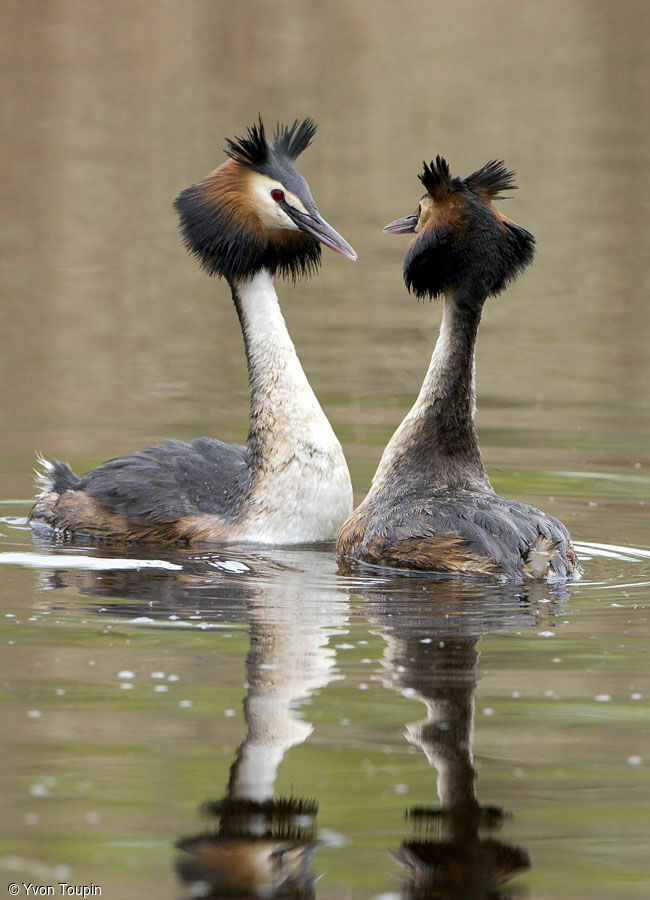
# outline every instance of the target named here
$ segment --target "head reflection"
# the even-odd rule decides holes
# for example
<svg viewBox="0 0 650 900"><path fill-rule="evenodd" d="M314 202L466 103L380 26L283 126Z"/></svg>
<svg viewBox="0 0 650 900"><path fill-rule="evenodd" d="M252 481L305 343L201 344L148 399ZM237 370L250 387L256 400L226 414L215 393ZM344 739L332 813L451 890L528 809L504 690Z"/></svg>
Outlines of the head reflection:
<svg viewBox="0 0 650 900"><path fill-rule="evenodd" d="M263 803L227 796L220 801L205 804L205 810L218 821L214 832L180 839L176 846L185 853L177 860L176 868L179 879L188 887L188 897L223 898L229 897L290 898L308 898L314 896L311 858L318 845L315 836L317 803L299 798L278 798Z"/></svg>
<svg viewBox="0 0 650 900"><path fill-rule="evenodd" d="M363 594L372 625L380 627L385 643L382 680L385 686L423 702L427 713L424 719L406 726L405 738L424 753L430 765L436 769L439 804L422 803L405 810L414 834L391 853L403 870L402 892L403 898L444 898L448 900L505 900L504 886L514 874L531 866L527 850L492 836L510 815L498 806L484 805L478 800L473 754L474 700L478 679L478 643L482 635L495 628L531 625L537 621L537 604L548 596L548 588L501 586L403 579L402 585L391 580L390 588Z"/></svg>
<svg viewBox="0 0 650 900"><path fill-rule="evenodd" d="M204 802L203 811L211 821L209 829L177 840L176 871L188 898L308 898L314 896L313 854L321 843L316 838L317 802L308 796L276 797L275 782L287 751L307 740L314 727L303 716L299 706L338 677L335 651L329 644L332 636L348 625L348 596L334 579L335 565L332 553L314 550L272 552L266 549L258 562L247 561L245 577L222 570L219 556L178 555L179 571L46 571L42 587L48 591L74 586L84 595L108 601L106 606L91 605L93 612L134 621L146 610L148 623L187 619L190 612L200 613L201 623L212 626L246 624L249 628L249 649L246 659L245 736L236 752L222 797Z"/></svg>
<svg viewBox="0 0 650 900"><path fill-rule="evenodd" d="M176 843L182 854L176 861L177 874L191 897L222 898L308 898L314 896L312 857L319 844L316 838L317 801L305 796L275 797L275 783L280 765L289 750L305 741L314 730L295 707L337 677L335 651L328 646L329 638L346 622L347 604L337 595L308 591L299 573L284 578L282 588L270 587L249 600L250 645L246 660L247 694L244 703L246 734L236 753L223 798L205 803L202 809L215 823L209 832L181 839Z"/></svg>
<svg viewBox="0 0 650 900"><path fill-rule="evenodd" d="M292 750L308 738L313 728L296 707L339 677L331 637L348 627L350 583L327 579L330 569L322 564L323 554L302 552L299 557L282 556L281 563L265 563L275 577L214 575L211 558L184 558L180 574L53 572L44 588L76 586L82 594L108 601L91 607L97 614L122 615L131 622L145 607L149 621L177 619L200 609L202 622L247 624L250 634L246 663L245 736L237 750L220 799L207 801L202 808L212 821L197 834L178 840L177 872L187 897L314 897L313 856L320 843L316 835L317 802L295 785L296 793L288 797L276 795L277 774ZM503 900L513 892L508 879L530 865L526 850L493 836L509 814L499 807L480 804L472 753L474 698L478 680L479 640L489 631L551 626L566 597L563 590L546 585L512 586L392 576L364 582L352 612L384 640L382 680L387 687L417 698L426 708L426 718L406 727L406 740L423 752L437 773L438 805L426 796L405 811L413 833L391 852L402 868L402 897L453 900Z"/></svg>

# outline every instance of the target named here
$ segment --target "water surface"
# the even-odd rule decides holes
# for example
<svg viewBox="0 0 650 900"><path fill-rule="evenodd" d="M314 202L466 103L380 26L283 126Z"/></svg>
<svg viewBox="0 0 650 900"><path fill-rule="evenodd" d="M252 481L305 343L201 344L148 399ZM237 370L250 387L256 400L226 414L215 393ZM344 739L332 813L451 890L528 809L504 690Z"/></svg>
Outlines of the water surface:
<svg viewBox="0 0 650 900"><path fill-rule="evenodd" d="M88 4L58 1L36 6L8 3L2 20L2 170L0 524L3 720L1 870L6 882L97 884L109 898L186 896L196 880L250 894L250 864L275 859L287 893L313 890L318 898L440 895L481 898L519 889L532 898L645 898L649 895L648 656L650 453L647 149L649 145L647 3L574 0L541 4L404 2L256 3L254 16L222 2ZM345 448L358 500L363 496L385 443L418 392L439 322L440 307L409 298L400 279L406 239L381 235L382 225L416 208L420 162L442 152L461 176L498 157L517 170L520 190L501 208L539 240L536 262L504 295L486 305L478 347L478 427L486 465L497 491L540 507L564 520L578 543L586 575L568 588L338 575L332 547L192 553L161 548L110 554L98 548L34 543L25 526L36 450L69 460L77 471L167 437L245 439L248 397L241 337L226 287L199 272L180 244L171 204L176 193L221 162L224 137L241 132L260 110L272 122L312 114L321 128L300 163L321 212L360 253L356 265L326 252L318 278L277 289L305 369Z"/></svg>
<svg viewBox="0 0 650 900"><path fill-rule="evenodd" d="M228 553L110 556L71 547L33 549L22 525L8 525L3 577L5 722L4 758L5 808L12 825L2 866L15 881L60 879L101 884L107 896L175 895L172 863L185 881L263 889L242 863L270 846L282 861L285 885L307 890L315 875L317 897L368 896L399 892L401 874L408 896L421 896L415 886L445 886L448 896L487 896L510 877L536 897L612 897L647 895L647 600L650 581L650 552L612 546L579 546L588 578L570 588L406 577L343 577L336 572L331 549L258 550L230 547Z"/></svg>

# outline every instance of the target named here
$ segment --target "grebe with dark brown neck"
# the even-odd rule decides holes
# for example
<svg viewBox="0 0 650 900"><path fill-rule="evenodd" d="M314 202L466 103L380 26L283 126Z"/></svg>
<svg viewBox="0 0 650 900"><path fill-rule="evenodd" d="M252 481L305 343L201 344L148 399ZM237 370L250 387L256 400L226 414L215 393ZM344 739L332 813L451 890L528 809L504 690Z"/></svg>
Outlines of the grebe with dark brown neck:
<svg viewBox="0 0 650 900"><path fill-rule="evenodd" d="M514 189L513 175L501 162L493 161L465 179L452 177L446 161L438 156L419 176L426 189L416 212L385 227L387 233L415 233L405 257L404 278L408 289L420 297L443 297L443 313L439 336L419 396L386 447L367 496L339 531L337 550L343 562L445 573L504 576L508 578L577 578L581 570L566 528L557 520L532 507L495 495L482 462L475 425L474 349L483 306L487 297L496 295L532 261L535 241L530 233L501 214L491 203L505 190Z"/></svg>
<svg viewBox="0 0 650 900"><path fill-rule="evenodd" d="M228 140L227 160L200 182L184 190L175 202L185 243L208 273L228 281L243 332L251 394L248 446L231 445L203 437L190 444L175 440L109 461L78 478L65 462L41 460L40 493L30 515L32 527L53 529L57 534L86 536L111 541L171 541L189 544L238 541L271 544L292 544L334 540L338 528L352 509L351 481L341 446L309 385L284 322L273 283L273 275L308 276L320 265L320 243L353 260L357 256L349 244L321 218L305 180L296 170L294 161L309 145L317 128L311 119L276 128L272 142L267 139L261 118L242 139Z"/></svg>

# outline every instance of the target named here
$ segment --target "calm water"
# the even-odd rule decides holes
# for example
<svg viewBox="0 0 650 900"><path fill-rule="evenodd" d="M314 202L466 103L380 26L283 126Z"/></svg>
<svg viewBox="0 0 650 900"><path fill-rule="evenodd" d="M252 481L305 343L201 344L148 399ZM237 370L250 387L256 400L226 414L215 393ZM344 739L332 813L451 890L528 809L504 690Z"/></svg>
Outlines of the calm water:
<svg viewBox="0 0 650 900"><path fill-rule="evenodd" d="M186 897L213 883L239 896L263 895L272 867L287 896L312 890L318 898L497 897L518 891L532 898L646 898L650 895L649 836L650 370L648 146L649 8L645 2L455 3L257 2L252 16L243 4L54 2L34 6L8 2L2 15L1 286L0 568L3 713L0 870L5 883L97 885L105 898ZM94 548L35 544L26 526L35 450L67 459L77 471L166 437L244 440L248 397L241 338L226 287L202 275L180 245L170 204L177 192L221 161L225 136L241 132L260 110L271 121L312 114L321 131L300 164L322 213L360 252L356 265L329 254L313 281L278 289L304 367L345 447L358 500L364 495L384 445L420 387L439 320L439 307L409 299L400 280L405 240L382 236L381 226L416 207L420 161L441 151L460 175L498 157L517 170L520 190L502 209L538 237L537 262L506 294L486 306L478 349L479 433L494 488L560 516L578 541L586 576L567 590L448 581L340 576L330 547L290 550L235 547L208 555L158 550L111 555Z"/></svg>

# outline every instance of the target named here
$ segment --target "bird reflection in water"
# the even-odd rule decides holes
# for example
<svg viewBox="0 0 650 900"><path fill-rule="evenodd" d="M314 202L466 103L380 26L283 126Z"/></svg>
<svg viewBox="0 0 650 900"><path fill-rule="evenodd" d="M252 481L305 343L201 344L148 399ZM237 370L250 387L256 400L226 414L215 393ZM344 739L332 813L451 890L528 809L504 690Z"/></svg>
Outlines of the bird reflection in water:
<svg viewBox="0 0 650 900"><path fill-rule="evenodd" d="M217 822L211 829L178 841L177 876L191 897L306 898L314 896L313 855L321 844L316 835L317 802L306 796L274 797L276 776L287 752L307 739L314 728L294 708L339 677L331 637L349 627L349 615L364 617L370 629L385 641L381 680L385 686L425 703L427 718L406 727L406 740L423 751L437 773L438 805L424 803L405 810L415 834L391 854L403 868L402 898L443 898L447 900L503 900L514 895L508 879L531 866L527 850L492 836L509 816L502 808L479 803L472 752L474 700L478 679L478 642L489 632L551 625L568 597L564 587L533 584L521 586L427 578L386 577L379 587L356 593L351 611L348 593L331 584L326 591L313 583L321 558L315 551L300 560L303 565L284 566L278 582L215 577L196 562L196 571L187 559L180 574L111 573L98 580L96 573L51 573L48 588L75 586L84 594L97 597L111 596L110 615L133 616L146 600L148 615L167 619L169 612L200 606L205 620L248 623L251 640L247 657L246 735L235 756L223 798L204 804L204 811Z"/></svg>
<svg viewBox="0 0 650 900"><path fill-rule="evenodd" d="M314 896L311 857L319 845L315 838L316 803L299 798L282 798L262 803L228 796L221 801L205 804L205 810L219 820L214 833L184 838L177 842L177 847L186 853L177 860L177 872L181 881L187 885L190 897L218 898L222 897L307 898Z"/></svg>
<svg viewBox="0 0 650 900"><path fill-rule="evenodd" d="M266 570L251 578L216 574L209 558L177 557L183 572L122 571L97 573L83 571L45 573L43 587L49 590L73 586L86 596L111 599L108 613L130 619L141 614L144 606L150 619L168 622L170 613L186 615L188 609L201 609L202 622L246 623L251 631L246 663L247 693L244 703L246 736L236 752L223 798L203 803L203 813L217 822L209 829L177 841L176 873L191 898L308 898L314 896L312 857L322 842L316 839L317 802L309 797L274 797L277 772L288 750L305 742L314 729L295 708L340 676L336 667L336 651L329 646L330 638L348 625L348 593L325 585L335 566L330 554L312 550L293 554L285 550L277 560L269 553L264 554Z"/></svg>
<svg viewBox="0 0 650 900"><path fill-rule="evenodd" d="M192 897L308 898L314 896L313 854L320 844L316 837L317 801L302 797L273 797L278 768L288 750L306 740L314 727L298 716L294 707L337 677L335 651L328 647L329 638L346 621L347 603L314 596L313 591L305 603L305 590L287 591L286 581L283 593L273 588L250 604L250 646L246 661L248 692L244 704L247 733L235 756L224 798L204 804L204 811L218 821L213 831L180 840L176 846L184 853L177 861L177 873Z"/></svg>
<svg viewBox="0 0 650 900"><path fill-rule="evenodd" d="M491 837L509 816L501 807L481 804L478 799L472 749L475 692L479 678L477 645L482 635L494 628L530 625L539 620L535 618L538 587L518 589L508 586L459 585L453 582L409 581L400 598L377 591L365 596L373 626L379 625L386 644L382 664L384 685L426 704L426 719L407 725L405 735L409 743L423 751L429 762L437 771L438 805L417 805L406 809L406 818L412 823L415 834L391 854L404 870L401 895L405 898L440 898L446 900L504 900L514 894L506 885L513 875L531 867L526 849Z"/></svg>

